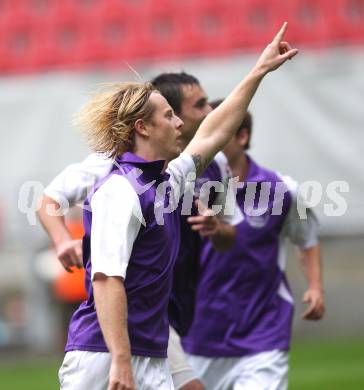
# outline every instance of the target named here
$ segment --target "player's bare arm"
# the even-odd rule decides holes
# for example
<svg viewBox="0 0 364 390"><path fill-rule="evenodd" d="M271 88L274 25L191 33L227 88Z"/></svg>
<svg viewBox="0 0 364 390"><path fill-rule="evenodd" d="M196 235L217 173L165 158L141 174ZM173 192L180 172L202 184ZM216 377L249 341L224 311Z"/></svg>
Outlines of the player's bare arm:
<svg viewBox="0 0 364 390"><path fill-rule="evenodd" d="M64 215L54 215L54 213L50 213L49 210L59 211L60 207L59 203L54 200L47 195L43 195L40 209L38 211L38 217L50 237L56 252L57 257L60 261L62 265L67 272L72 272L72 267L75 266L79 268L83 267L82 258L82 240L73 240L66 226Z"/></svg>
<svg viewBox="0 0 364 390"><path fill-rule="evenodd" d="M200 175L206 168L218 151L221 150L235 133L242 121L246 113L248 107L260 83L266 74L278 68L289 59L293 58L298 53L298 49L292 49L288 42L284 42L284 37L287 27L287 23L284 23L281 29L270 44L263 51L256 64L250 72L237 86L229 95L220 106L211 112L203 121L194 137L184 151L191 155L196 165L197 175Z"/></svg>
<svg viewBox="0 0 364 390"><path fill-rule="evenodd" d="M127 328L127 303L125 290L122 278L118 277L110 277L100 273L96 273L94 277L93 284L95 303L98 320L100 324L105 341L111 354L111 365L109 375L109 383L108 390L115 390L119 389L132 390L136 389L134 382L131 363L131 356L129 338Z"/></svg>
<svg viewBox="0 0 364 390"><path fill-rule="evenodd" d="M324 292L322 278L322 264L319 245L315 245L315 246L305 249L300 250L300 259L304 274L308 284L308 288L303 295L303 302L309 305L303 314L303 318L309 320L320 320L324 315L325 311L324 296Z"/></svg>
<svg viewBox="0 0 364 390"><path fill-rule="evenodd" d="M96 154L91 154L81 162L70 165L57 175L46 189L42 199L41 206L38 212L38 217L44 228L47 232L54 246L58 258L66 271L71 272L73 265L80 268L83 266L82 255L82 244L81 240L73 240L66 226L64 216L58 211L62 210L61 203L63 198L67 203L67 207L76 205L77 202L83 202L89 190L95 182L106 176L111 169L112 165L112 161L104 158L103 156Z"/></svg>

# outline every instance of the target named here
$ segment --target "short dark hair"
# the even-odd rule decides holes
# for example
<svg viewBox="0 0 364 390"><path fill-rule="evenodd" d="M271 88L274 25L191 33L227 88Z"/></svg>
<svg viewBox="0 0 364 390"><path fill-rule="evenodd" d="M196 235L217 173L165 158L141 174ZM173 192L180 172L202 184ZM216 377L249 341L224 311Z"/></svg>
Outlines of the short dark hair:
<svg viewBox="0 0 364 390"><path fill-rule="evenodd" d="M248 133L249 138L247 143L244 149L247 150L250 148L250 144L252 133L253 119L251 114L248 110L243 120L236 133L237 134L238 134L244 129L246 129ZM217 99L217 100L210 102L210 106L214 109L220 105L223 101L223 99Z"/></svg>
<svg viewBox="0 0 364 390"><path fill-rule="evenodd" d="M182 93L182 85L191 85L195 84L200 85L199 80L193 76L184 72L178 73L163 73L154 78L151 82L154 87L159 90L166 99L177 115L181 115L181 108L183 96Z"/></svg>

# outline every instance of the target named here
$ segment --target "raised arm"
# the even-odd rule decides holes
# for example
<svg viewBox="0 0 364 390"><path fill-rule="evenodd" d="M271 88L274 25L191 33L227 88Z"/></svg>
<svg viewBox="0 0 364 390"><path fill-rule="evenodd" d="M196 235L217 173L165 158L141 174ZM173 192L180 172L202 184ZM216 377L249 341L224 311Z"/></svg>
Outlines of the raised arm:
<svg viewBox="0 0 364 390"><path fill-rule="evenodd" d="M247 109L261 81L267 73L276 69L289 59L293 58L298 53L298 49L292 49L288 43L283 41L285 32L287 28L287 23L284 23L281 29L270 44L265 49L258 60L256 64L246 77L242 80L228 96L221 105L211 112L204 120L201 124L195 136L184 151L193 157L195 163L198 177L202 173L216 153L223 148L234 134L244 118Z"/></svg>

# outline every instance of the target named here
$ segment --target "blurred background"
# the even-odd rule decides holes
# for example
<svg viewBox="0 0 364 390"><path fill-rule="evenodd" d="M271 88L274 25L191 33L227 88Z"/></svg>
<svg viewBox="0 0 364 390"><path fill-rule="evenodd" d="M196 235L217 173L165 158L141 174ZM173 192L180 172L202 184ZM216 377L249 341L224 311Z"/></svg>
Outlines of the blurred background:
<svg viewBox="0 0 364 390"><path fill-rule="evenodd" d="M322 196L315 208L320 219L325 275L327 315L319 324L301 321L301 296L306 286L293 249L289 247L288 273L297 303L291 364L290 389L364 389L364 157L364 0L15 0L0 0L0 125L1 143L0 166L0 388L5 389L57 389L56 371L61 360L68 317L84 294L79 282L83 275L77 274L70 279L64 275L34 214L37 196L55 175L68 164L81 160L90 152L80 134L71 125L72 116L100 82L136 80L135 70L144 81L164 71L185 71L197 77L211 99L223 98L254 64L259 53L272 38L284 21L289 21L287 40L301 50L298 57L264 80L251 105L254 121L251 155L261 164L291 176L300 182L316 181L322 185ZM348 182L348 191L339 194L347 206L343 215L325 216L324 211L328 204L337 205L326 191L332 181ZM75 238L82 236L80 209L75 209L67 219Z"/></svg>

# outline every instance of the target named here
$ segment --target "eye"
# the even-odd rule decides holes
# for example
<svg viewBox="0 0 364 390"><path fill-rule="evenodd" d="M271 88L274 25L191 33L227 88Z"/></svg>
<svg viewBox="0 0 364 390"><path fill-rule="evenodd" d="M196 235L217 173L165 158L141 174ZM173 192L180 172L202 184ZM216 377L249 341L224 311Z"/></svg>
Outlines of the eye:
<svg viewBox="0 0 364 390"><path fill-rule="evenodd" d="M203 100L198 101L195 105L196 108L201 109L205 107L207 103L207 100L205 99L201 99Z"/></svg>

